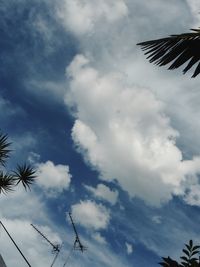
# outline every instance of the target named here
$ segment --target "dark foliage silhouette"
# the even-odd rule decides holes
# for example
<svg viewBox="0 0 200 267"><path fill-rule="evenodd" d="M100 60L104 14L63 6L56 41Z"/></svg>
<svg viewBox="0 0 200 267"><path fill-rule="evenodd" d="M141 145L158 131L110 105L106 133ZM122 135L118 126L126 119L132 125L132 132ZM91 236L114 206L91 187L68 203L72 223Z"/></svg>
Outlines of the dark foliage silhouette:
<svg viewBox="0 0 200 267"><path fill-rule="evenodd" d="M18 165L16 171L13 172L13 177L16 179L17 183L17 184L22 183L23 187L24 185L25 190L30 189L30 187L35 181L36 176L33 174L35 174L35 170L29 165L26 164L22 165Z"/></svg>
<svg viewBox="0 0 200 267"><path fill-rule="evenodd" d="M7 159L9 156L10 150L7 148L9 147L11 143L10 143L7 141L8 137L7 135L0 134L0 164L4 166L5 166L5 163Z"/></svg>
<svg viewBox="0 0 200 267"><path fill-rule="evenodd" d="M192 77L196 77L200 72L200 28L198 29L191 29L193 32L176 35L172 35L168 37L160 39L142 42L137 44L141 46L142 50L145 51L145 56L146 54L150 62L160 66L167 65L168 63L172 63L168 69L175 69L179 67L185 63L188 62L186 66L183 71L184 74L196 63L198 62L198 64L192 76Z"/></svg>
<svg viewBox="0 0 200 267"><path fill-rule="evenodd" d="M161 266L166 267L200 267L200 264L199 257L197 257L200 251L200 246L195 246L194 247L192 239L191 241L190 239L189 244L185 244L185 248L181 251L185 254L184 255L180 257L181 262L179 263L169 257L165 258L166 257L161 258L164 260L160 263L159 263Z"/></svg>
<svg viewBox="0 0 200 267"><path fill-rule="evenodd" d="M10 155L11 150L9 148L11 144L11 143L8 142L8 136L4 134L0 133L0 164L4 170L0 170L0 194L2 193L6 194L11 192L14 191L15 186L16 186L20 183L22 184L25 189L25 190L30 189L30 187L34 182L36 177L34 168L31 165L27 164L22 165L18 165L15 171L9 172L5 171L5 165Z"/></svg>

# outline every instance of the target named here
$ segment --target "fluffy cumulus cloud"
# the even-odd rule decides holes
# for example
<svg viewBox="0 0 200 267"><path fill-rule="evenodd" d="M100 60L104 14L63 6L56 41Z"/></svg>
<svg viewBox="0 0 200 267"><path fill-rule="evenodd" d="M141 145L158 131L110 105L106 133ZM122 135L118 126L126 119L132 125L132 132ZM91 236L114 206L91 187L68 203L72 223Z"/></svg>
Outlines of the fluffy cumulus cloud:
<svg viewBox="0 0 200 267"><path fill-rule="evenodd" d="M165 114L165 107L163 103L157 99L152 92L146 89L135 85L131 87L127 86L123 79L123 75L118 73L101 74L97 69L91 66L87 58L82 55L77 55L67 69L67 74L70 80L70 90L66 97L66 103L76 107L76 120L72 130L72 137L78 149L84 156L86 161L99 171L101 179L110 181L116 178L122 187L132 196L137 196L152 204L157 205L172 198L172 194L183 194L185 184L187 184L187 177L194 177L190 180L197 180L196 174L200 172L200 159L197 157L192 160L184 161L181 150L176 145L176 139L179 134L170 124L170 120Z"/></svg>
<svg viewBox="0 0 200 267"><path fill-rule="evenodd" d="M72 131L72 135L78 149L83 153L86 160L95 168L99 170L102 178L108 180L116 178L124 189L128 191L132 197L136 195L153 204L157 204L171 199L173 194L183 194L187 178L192 176L197 184L196 175L199 171L196 163L198 158L187 162L183 160L183 154L176 144L177 131L172 127L168 117L162 114L168 114L176 124L176 129L180 130L180 137L182 148L189 151L191 160L194 154L199 154L197 149L199 144L198 131L193 131L200 128L198 120L199 108L193 108L198 98L198 92L188 93L188 87L197 86L194 81L174 78L172 73L155 68L145 60L142 54L138 55L139 49L135 44L140 41L164 36L173 33L187 31L188 27L195 27L199 22L199 4L197 0L185 1L171 1L162 2L155 0L149 6L138 0L121 2L120 13L112 8L112 12L117 19L111 21L103 15L102 4L89 1L80 5L80 1L71 2L64 0L61 5L59 16L67 29L79 37L79 42L82 52L86 57L76 57L67 72L71 75L71 93L66 96L67 103L72 102L77 108L77 120ZM126 139L123 145L115 141L120 135L120 140ZM115 102L124 94L121 106ZM131 85L127 88L126 84L120 83L124 79ZM164 108L161 101L163 101L168 104ZM76 21L78 10L81 15ZM90 12L95 4L95 11ZM88 64L88 58L93 64ZM127 125L127 119L132 122ZM150 128L145 121L152 125ZM127 143L131 144L129 150ZM95 14L94 20L91 14ZM120 108L125 112L119 112ZM115 74L110 75L113 70ZM115 113L116 117L110 115ZM112 111L115 105L116 110ZM153 120L149 119L150 114ZM136 82L140 86L135 86ZM193 96L195 100L190 99Z"/></svg>
<svg viewBox="0 0 200 267"><path fill-rule="evenodd" d="M106 200L107 201L113 205L116 204L118 196L118 191L116 190L110 190L110 188L103 184L98 184L96 188L95 188L91 186L85 185L84 187L96 197L100 199Z"/></svg>
<svg viewBox="0 0 200 267"><path fill-rule="evenodd" d="M71 206L72 213L77 223L89 229L98 230L107 228L110 218L110 213L108 209L104 206L102 204L98 204L92 201L88 200L84 201L80 201L80 203L75 204Z"/></svg>
<svg viewBox="0 0 200 267"><path fill-rule="evenodd" d="M38 164L37 167L37 173L38 177L37 181L38 185L42 187L49 196L55 196L63 191L68 189L70 185L71 179L71 175L69 171L69 166L58 164L59 165L54 165L54 163L50 161L46 161L48 162Z"/></svg>
<svg viewBox="0 0 200 267"><path fill-rule="evenodd" d="M62 0L60 4L60 8L57 9L58 16L62 21L65 27L70 30L77 35L82 35L86 33L91 33L95 27L100 23L101 24L104 20L108 23L113 23L127 15L128 10L126 5L123 0L114 0L108 1L104 0L100 1L89 0L73 0L75 1L67 0Z"/></svg>

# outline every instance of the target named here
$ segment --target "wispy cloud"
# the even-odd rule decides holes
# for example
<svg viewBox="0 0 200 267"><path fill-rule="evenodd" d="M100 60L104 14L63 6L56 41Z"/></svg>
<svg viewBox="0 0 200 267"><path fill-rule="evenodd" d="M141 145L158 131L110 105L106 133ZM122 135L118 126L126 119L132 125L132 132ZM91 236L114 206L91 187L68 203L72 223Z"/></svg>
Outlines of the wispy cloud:
<svg viewBox="0 0 200 267"><path fill-rule="evenodd" d="M125 242L126 250L128 255L132 254L133 253L133 249L132 245L127 242Z"/></svg>
<svg viewBox="0 0 200 267"><path fill-rule="evenodd" d="M112 190L107 186L103 184L98 184L96 188L92 187L93 186L84 185L85 188L90 192L97 198L108 201L110 203L113 205L115 205L117 201L118 197L118 191L116 190Z"/></svg>

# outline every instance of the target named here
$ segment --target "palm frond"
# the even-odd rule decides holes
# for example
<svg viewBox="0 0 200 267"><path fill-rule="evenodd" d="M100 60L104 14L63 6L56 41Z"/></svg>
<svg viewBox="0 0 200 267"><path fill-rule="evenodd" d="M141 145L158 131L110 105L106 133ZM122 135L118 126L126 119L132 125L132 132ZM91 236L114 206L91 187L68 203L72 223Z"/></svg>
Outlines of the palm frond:
<svg viewBox="0 0 200 267"><path fill-rule="evenodd" d="M25 165L18 165L16 169L17 170L12 173L14 173L14 177L17 182L17 184L22 183L23 187L24 185L25 190L29 189L30 191L30 187L35 181L36 176L34 175L36 171L35 170L33 167L27 164L23 164Z"/></svg>
<svg viewBox="0 0 200 267"><path fill-rule="evenodd" d="M6 159L9 157L9 154L11 150L8 149L8 147L9 147L11 143L8 142L8 136L5 134L0 133L0 164L4 166L5 166Z"/></svg>
<svg viewBox="0 0 200 267"><path fill-rule="evenodd" d="M163 259L163 262L160 262L159 264L164 267L178 267L181 265L177 264L179 263L173 260L169 257L165 258L166 257L161 258Z"/></svg>
<svg viewBox="0 0 200 267"><path fill-rule="evenodd" d="M147 55L147 59L152 63L154 63L159 66L168 65L166 64L172 63L168 69L175 69L179 67L185 63L188 62L187 66L184 68L183 72L184 74L195 64L200 61L200 29L192 29L193 32L189 33L185 33L177 35L172 35L166 38L154 40L139 43L136 45L140 45L143 51L145 51L145 55ZM196 77L200 72L200 62L198 64L192 76L192 77Z"/></svg>
<svg viewBox="0 0 200 267"><path fill-rule="evenodd" d="M14 178L13 175L8 174L4 174L1 170L0 173L0 194L2 193L6 194L15 190L12 188L15 186L15 182L16 183Z"/></svg>

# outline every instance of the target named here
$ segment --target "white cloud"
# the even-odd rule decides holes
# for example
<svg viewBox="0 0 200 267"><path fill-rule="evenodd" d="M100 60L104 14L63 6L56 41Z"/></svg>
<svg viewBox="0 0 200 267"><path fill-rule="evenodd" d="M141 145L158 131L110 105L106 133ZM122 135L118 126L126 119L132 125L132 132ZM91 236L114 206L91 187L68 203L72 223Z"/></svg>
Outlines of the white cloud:
<svg viewBox="0 0 200 267"><path fill-rule="evenodd" d="M199 27L200 23L200 14L199 16L200 8L200 2L197 0L186 0L187 3L190 9L191 13L193 17L194 22L193 25L194 23L193 27Z"/></svg>
<svg viewBox="0 0 200 267"><path fill-rule="evenodd" d="M99 1L97 0L72 0L74 1L68 0L64 0L60 2L60 6L57 10L57 14L63 23L63 25L77 35L82 35L86 33L90 33L93 32L95 26L95 30L98 30L98 25L105 21L108 23L113 23L127 15L128 10L126 5L123 0L112 0L108 1L104 0Z"/></svg>
<svg viewBox="0 0 200 267"><path fill-rule="evenodd" d="M88 59L81 55L77 55L68 68L67 73L70 79L70 90L66 97L66 104L76 106L76 120L72 130L72 137L78 149L84 156L87 162L99 171L102 179L109 180L117 179L122 188L129 192L130 196L138 196L151 204L158 205L163 202L170 200L173 194L183 194L186 181L188 176L193 176L195 180L196 174L200 172L200 159L197 157L192 160L184 161L181 150L176 145L176 139L179 134L176 130L171 127L169 118L164 114L165 110L164 104L155 97L152 92L144 88L135 86L129 87L126 84L122 75L118 73L102 74L96 69L90 66Z"/></svg>
<svg viewBox="0 0 200 267"><path fill-rule="evenodd" d="M85 227L89 229L100 230L98 229L103 229L107 228L110 218L110 213L108 209L106 209L106 207L101 204L96 204L95 202L88 200L84 201L80 201L80 203L75 204L71 206L72 213L76 222Z"/></svg>
<svg viewBox="0 0 200 267"><path fill-rule="evenodd" d="M187 204L195 206L200 206L200 185L198 184L194 184L189 187L187 192L184 198L184 200L185 200Z"/></svg>
<svg viewBox="0 0 200 267"><path fill-rule="evenodd" d="M113 205L115 205L117 201L118 195L118 191L116 190L109 190L111 189L103 184L99 184L98 183L97 188L91 187L93 186L84 185L84 186L89 192L93 193L94 196L100 199L106 200L107 201Z"/></svg>
<svg viewBox="0 0 200 267"><path fill-rule="evenodd" d="M31 151L29 154L28 159L27 160L32 164L37 164L40 160L40 155L36 153Z"/></svg>
<svg viewBox="0 0 200 267"><path fill-rule="evenodd" d="M162 217L157 215L156 215L152 217L152 221L157 224L160 224L162 221Z"/></svg>
<svg viewBox="0 0 200 267"><path fill-rule="evenodd" d="M18 186L15 191L8 196L6 195L1 194L0 197L0 202L1 206L0 217L3 218L3 217L9 219L18 219L22 218L25 220L36 220L39 216L40 220L41 221L45 221L46 223L45 207L43 202L35 195L34 191L30 191L29 193L26 192L23 187Z"/></svg>
<svg viewBox="0 0 200 267"><path fill-rule="evenodd" d="M101 244L106 244L107 243L105 238L98 232L92 234L93 239L94 239Z"/></svg>
<svg viewBox="0 0 200 267"><path fill-rule="evenodd" d="M72 176L71 175L69 171L69 166L58 164L59 165L54 165L54 163L50 161L46 161L48 162L37 164L37 174L38 178L37 181L38 185L42 187L49 196L55 196L65 190L69 188Z"/></svg>
<svg viewBox="0 0 200 267"><path fill-rule="evenodd" d="M50 102L53 98L54 103L58 102L57 103L62 105L63 101L64 94L65 90L64 89L63 84L61 81L60 83L47 80L43 79L35 78L31 80L30 79L25 82L26 88L26 89L30 95L31 95L34 97L41 98L45 99L46 103Z"/></svg>
<svg viewBox="0 0 200 267"><path fill-rule="evenodd" d="M125 242L127 254L129 255L132 254L133 250L133 249L132 245L126 242Z"/></svg>

